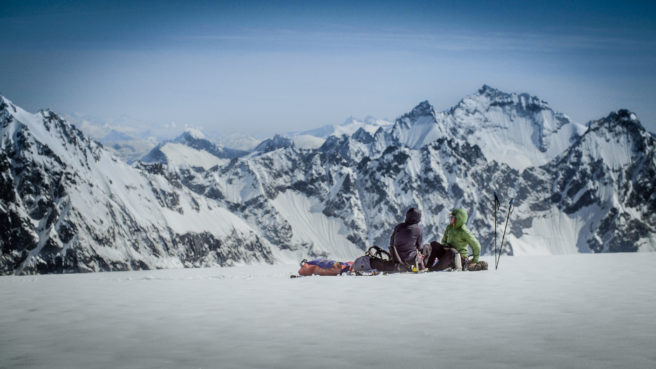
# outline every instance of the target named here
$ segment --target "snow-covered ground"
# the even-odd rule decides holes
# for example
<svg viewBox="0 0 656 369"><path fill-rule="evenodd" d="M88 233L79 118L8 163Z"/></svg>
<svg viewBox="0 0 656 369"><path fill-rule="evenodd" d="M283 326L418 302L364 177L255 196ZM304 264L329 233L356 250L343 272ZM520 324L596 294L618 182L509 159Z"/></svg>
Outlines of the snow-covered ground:
<svg viewBox="0 0 656 369"><path fill-rule="evenodd" d="M313 277L290 279L299 267L286 265L85 274L0 277L0 368L344 368L348 367L409 368L656 368L656 287L656 254L617 254L517 257L502 257L499 271L392 275L369 277Z"/></svg>

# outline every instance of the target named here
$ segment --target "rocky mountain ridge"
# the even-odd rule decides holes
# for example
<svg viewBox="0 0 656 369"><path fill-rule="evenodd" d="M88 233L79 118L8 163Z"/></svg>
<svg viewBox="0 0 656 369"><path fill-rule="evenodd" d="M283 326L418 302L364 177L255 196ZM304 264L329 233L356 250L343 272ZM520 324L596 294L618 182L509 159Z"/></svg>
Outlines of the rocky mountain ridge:
<svg viewBox="0 0 656 369"><path fill-rule="evenodd" d="M635 183L626 183L627 177L609 173L615 170L622 170L646 152L635 147L653 148L653 136L645 131L632 113L622 111L590 124L587 132L562 114L555 112L543 101L525 94L507 94L485 85L479 92L445 113L437 113L428 102L422 102L409 113L399 118L390 129L380 128L373 133L360 128L350 136L330 136L318 150L301 150L290 144L280 145L265 153L241 158L227 166L206 172L185 173L199 193L216 197L258 229L273 243L295 250L307 249L310 256L331 255L329 244L322 247L303 241L293 241L294 226L288 223L276 200L281 194L292 192L297 196L318 201L313 210L341 220L347 231L343 234L358 250L375 243L386 245L389 231L409 206L418 206L426 214L423 223L429 238L439 238L449 210L459 205L469 209L471 228L476 229L488 253L492 239L492 192L504 194L505 201L515 196L517 209L505 253L547 253L652 250L655 244L648 232L655 224L648 210L626 209L633 204L622 200L608 203L607 191L617 192ZM542 165L519 169L488 158L477 141L472 145L466 134L474 123L456 125L454 117L464 118L464 112L469 112L475 122L487 122L483 128L496 140L487 141L512 145L516 135L505 135L512 122L529 133L522 138L529 146L527 150L540 153ZM613 167L617 154L611 146L588 154L605 163L601 173L592 174L590 161L583 162L563 161L568 153L587 142L596 142L600 139L595 132L605 132L611 122L626 119L628 113L631 130L642 132L631 141L618 142L620 147L632 149L619 168ZM584 229L608 228L615 221L618 240L622 231L641 235L628 244L598 247L595 234ZM608 220L595 219L589 206L593 203L603 203L613 212ZM571 146L556 156L549 147L560 144L563 137ZM615 187L603 190L595 181L608 176ZM622 226L621 214L631 214L633 232ZM589 191L584 203L574 189L580 190L585 185L600 193ZM649 174L654 162L643 160L645 164L633 171ZM654 189L643 184L641 189L653 203ZM506 117L492 125L491 118L500 115L499 106L503 107ZM554 181L567 181L568 185L550 186ZM586 178L572 183L573 173ZM266 224L261 224L261 209L266 213ZM427 140L436 132L440 132L439 139ZM563 237L561 227L572 230ZM510 119L528 112L528 117ZM482 118L486 111L491 117ZM279 229L291 230L280 234ZM485 100L489 106L480 105Z"/></svg>
<svg viewBox="0 0 656 369"><path fill-rule="evenodd" d="M468 225L481 242L484 252L491 253L493 234L492 193L499 193L505 206L511 197L516 201L503 251L508 254L551 254L581 252L656 251L656 193L653 182L656 175L654 135L644 130L634 113L622 110L590 123L587 128L552 110L545 102L525 94L508 94L486 86L448 111L438 112L426 101L391 124L371 129L360 127L350 135L329 136L318 149L300 148L280 136L264 143L260 150L224 157L199 135L181 138L159 148L159 153L131 167L121 162L51 111L30 115L3 98L0 113L3 152L0 161L2 252L0 267L2 274L139 269L260 262L290 262L306 256L352 259L373 243L386 247L391 230L410 206L420 207L424 215L422 222L427 240L440 238L452 207L464 207L470 214ZM522 146L526 155L509 163L500 160L509 155L518 156Z"/></svg>
<svg viewBox="0 0 656 369"><path fill-rule="evenodd" d="M238 218L209 199L197 196L178 181L163 171L158 163L144 170L145 163L135 169L120 161L69 123L50 111L42 111L36 114L27 113L3 97L0 103L0 187L3 195L0 204L0 273L5 274L123 270L212 265L231 265L238 262L273 261L270 245Z"/></svg>

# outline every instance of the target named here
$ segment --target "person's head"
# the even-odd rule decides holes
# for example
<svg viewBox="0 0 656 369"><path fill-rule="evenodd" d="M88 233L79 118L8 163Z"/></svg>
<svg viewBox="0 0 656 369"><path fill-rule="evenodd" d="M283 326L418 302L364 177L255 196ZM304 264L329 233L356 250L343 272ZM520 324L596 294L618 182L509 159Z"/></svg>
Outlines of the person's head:
<svg viewBox="0 0 656 369"><path fill-rule="evenodd" d="M413 207L408 210L406 214L405 223L412 224L416 224L420 222L421 218L421 211L418 209Z"/></svg>
<svg viewBox="0 0 656 369"><path fill-rule="evenodd" d="M458 208L453 210L450 214L450 225L454 227L455 228L459 228L463 226L466 222L468 217L467 213L464 209Z"/></svg>

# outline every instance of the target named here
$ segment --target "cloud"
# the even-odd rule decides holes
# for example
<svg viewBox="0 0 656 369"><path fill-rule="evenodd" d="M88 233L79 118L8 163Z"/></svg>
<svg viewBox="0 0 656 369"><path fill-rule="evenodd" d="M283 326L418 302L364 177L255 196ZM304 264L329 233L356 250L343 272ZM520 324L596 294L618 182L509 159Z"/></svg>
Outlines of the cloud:
<svg viewBox="0 0 656 369"><path fill-rule="evenodd" d="M404 49L408 50L417 49L460 52L469 51L493 51L538 52L570 52L574 50L582 50L616 52L623 50L638 50L642 52L656 52L656 41L652 39L640 39L632 35L613 35L590 29L581 29L579 34L573 30L569 33L503 32L464 31L451 29L419 33L400 30L375 32L351 31L333 31L271 30L252 28L234 32L228 32L217 34L203 34L184 36L175 36L173 40L186 41L195 41L205 43L231 43L247 49L256 49L264 44L271 48L278 48L282 51L299 46L311 45L317 48L333 48L337 47L358 48L365 50L387 50Z"/></svg>

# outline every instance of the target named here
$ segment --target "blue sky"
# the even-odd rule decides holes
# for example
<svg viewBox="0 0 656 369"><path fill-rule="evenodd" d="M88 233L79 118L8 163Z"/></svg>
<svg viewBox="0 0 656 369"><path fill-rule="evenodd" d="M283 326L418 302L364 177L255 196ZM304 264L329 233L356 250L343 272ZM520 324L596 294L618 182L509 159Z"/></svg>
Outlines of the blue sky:
<svg viewBox="0 0 656 369"><path fill-rule="evenodd" d="M193 127L222 134L238 132L260 136L339 123L350 116L394 119L427 98L438 110L447 109L485 84L510 92L529 92L549 102L552 107L581 122L599 118L622 107L635 111L649 130L656 133L656 7L652 2L556 1L535 2L525 1L449 1L303 2L265 1L205 2L161 1L154 4L137 1L3 1L0 21L0 92L28 110L50 108L57 112L90 115L109 121L120 119L139 125Z"/></svg>

